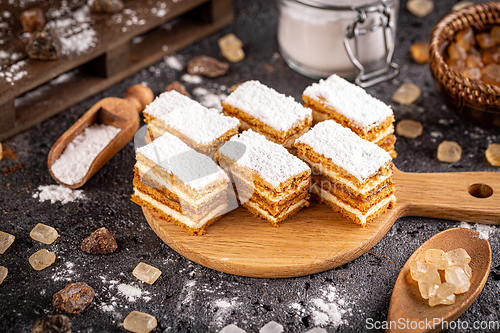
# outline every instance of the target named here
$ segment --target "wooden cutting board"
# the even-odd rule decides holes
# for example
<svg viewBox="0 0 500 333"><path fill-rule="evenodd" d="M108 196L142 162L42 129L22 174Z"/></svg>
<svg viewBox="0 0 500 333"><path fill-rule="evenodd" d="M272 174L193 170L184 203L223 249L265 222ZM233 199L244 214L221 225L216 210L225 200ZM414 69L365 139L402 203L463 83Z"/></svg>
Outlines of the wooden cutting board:
<svg viewBox="0 0 500 333"><path fill-rule="evenodd" d="M243 207L237 209L225 215L206 230L206 234L202 236L192 236L176 225L159 219L155 213L146 208L142 209L148 222L157 235L175 251L194 262L221 272L244 276L266 278L282 278L308 275L328 270L344 264L358 257L370 249L384 236L399 217L408 216L419 216L489 224L500 224L500 173L491 172L439 173L406 173L395 169L393 177L396 183L397 205L363 228L336 214L327 206L312 200L310 206L282 222L278 228L273 228L270 222L256 218Z"/></svg>

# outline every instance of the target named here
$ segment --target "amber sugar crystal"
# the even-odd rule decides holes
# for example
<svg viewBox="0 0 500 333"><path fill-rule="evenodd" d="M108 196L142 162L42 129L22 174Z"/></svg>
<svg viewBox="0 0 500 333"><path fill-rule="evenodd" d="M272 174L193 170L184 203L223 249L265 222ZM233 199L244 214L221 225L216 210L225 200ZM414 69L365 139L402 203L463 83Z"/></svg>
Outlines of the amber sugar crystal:
<svg viewBox="0 0 500 333"><path fill-rule="evenodd" d="M494 64L498 64L498 63L500 59L500 49L499 47L495 47L484 51L482 55L481 59L484 65Z"/></svg>
<svg viewBox="0 0 500 333"><path fill-rule="evenodd" d="M485 33L480 33L476 35L476 39L479 45L482 49L488 49L494 47L496 44L495 39L494 41L490 34L491 33L483 32Z"/></svg>
<svg viewBox="0 0 500 333"><path fill-rule="evenodd" d="M123 323L123 327L127 330L136 333L147 333L153 330L157 326L157 322L156 318L148 314L137 311L131 311L125 319Z"/></svg>
<svg viewBox="0 0 500 333"><path fill-rule="evenodd" d="M462 153L462 149L460 145L457 143L453 141L443 141L443 142L439 144L437 152L437 157L439 161L444 162L451 163L458 162L461 158Z"/></svg>
<svg viewBox="0 0 500 333"><path fill-rule="evenodd" d="M481 58L481 55L475 54L468 54L466 60L465 65L466 63L466 67L477 68L483 68L484 66L484 64Z"/></svg>
<svg viewBox="0 0 500 333"><path fill-rule="evenodd" d="M446 62L449 67L458 73L461 73L465 68L465 60L463 59L448 59L447 62Z"/></svg>
<svg viewBox="0 0 500 333"><path fill-rule="evenodd" d="M41 242L48 245L53 243L58 237L59 236L57 232L54 228L41 223L39 223L31 230L30 235L30 237L37 241Z"/></svg>
<svg viewBox="0 0 500 333"><path fill-rule="evenodd" d="M498 85L500 85L500 66L496 64L490 64L481 69L482 75L482 81L487 84Z"/></svg>
<svg viewBox="0 0 500 333"><path fill-rule="evenodd" d="M409 0L407 3L407 9L413 14L418 17L424 17L431 13L434 9L434 2L431 0Z"/></svg>
<svg viewBox="0 0 500 333"><path fill-rule="evenodd" d="M429 46L428 42L424 41L423 41L415 43L410 46L410 51L414 60L419 63L427 63L429 60Z"/></svg>
<svg viewBox="0 0 500 333"><path fill-rule="evenodd" d="M466 77L472 80L480 80L482 77L482 73L480 68L478 67L466 67L462 72L461 74Z"/></svg>
<svg viewBox="0 0 500 333"><path fill-rule="evenodd" d="M392 98L395 102L397 102L401 104L408 105L412 104L421 94L421 90L420 89L417 85L410 83L403 83L397 90L393 95Z"/></svg>
<svg viewBox="0 0 500 333"><path fill-rule="evenodd" d="M50 252L45 249L43 249L36 252L29 257L29 262L33 268L34 269L38 271L46 268L53 264L55 262L56 256L55 254Z"/></svg>
<svg viewBox="0 0 500 333"><path fill-rule="evenodd" d="M6 267L2 266L0 266L0 284L2 284L2 283L7 276L8 272L8 269Z"/></svg>
<svg viewBox="0 0 500 333"><path fill-rule="evenodd" d="M155 267L149 265L141 262L135 267L133 271L133 275L140 280L149 284L153 284L159 277L161 275L161 271Z"/></svg>
<svg viewBox="0 0 500 333"><path fill-rule="evenodd" d="M465 51L469 51L476 43L476 40L473 29L469 27L458 32L455 37L456 43L462 47Z"/></svg>
<svg viewBox="0 0 500 333"><path fill-rule="evenodd" d="M467 53L465 49L459 44L454 42L451 42L447 49L449 57L449 59L460 59L465 60L467 57Z"/></svg>
<svg viewBox="0 0 500 333"><path fill-rule="evenodd" d="M397 135L413 139L417 138L418 136L422 135L423 131L423 126L420 122L412 120L406 119L402 119L404 120L399 121L396 127L396 133Z"/></svg>
<svg viewBox="0 0 500 333"><path fill-rule="evenodd" d="M429 299L429 306L435 306L441 304L447 305L455 303L455 294L466 293L470 287L470 279L472 275L472 271L469 265L471 259L466 250L459 248L446 252L440 249L427 249L424 254L425 261L417 260L411 262L409 267L411 278L418 282L419 291L423 299ZM440 271L444 271L444 281L442 282Z"/></svg>
<svg viewBox="0 0 500 333"><path fill-rule="evenodd" d="M245 55L242 49L243 44L241 40L237 36L232 33L230 33L218 39L218 44L222 54L225 58L231 62L238 62L244 59Z"/></svg>
<svg viewBox="0 0 500 333"><path fill-rule="evenodd" d="M493 144L492 144L487 148L485 152L485 156L488 162L493 166L500 166L500 144L495 143Z"/></svg>
<svg viewBox="0 0 500 333"><path fill-rule="evenodd" d="M15 236L11 235L11 234L0 231L0 254L4 254L14 241L15 240Z"/></svg>

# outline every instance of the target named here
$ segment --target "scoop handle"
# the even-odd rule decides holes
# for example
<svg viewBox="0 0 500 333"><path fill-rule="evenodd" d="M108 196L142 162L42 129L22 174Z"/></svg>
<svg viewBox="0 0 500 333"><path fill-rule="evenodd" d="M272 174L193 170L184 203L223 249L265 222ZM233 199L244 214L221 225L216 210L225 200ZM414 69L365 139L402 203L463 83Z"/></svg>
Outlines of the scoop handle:
<svg viewBox="0 0 500 333"><path fill-rule="evenodd" d="M400 216L419 216L454 220L470 222L500 225L500 173L492 172L468 172L446 173L408 173L395 169L394 174L396 181L396 195L400 208Z"/></svg>
<svg viewBox="0 0 500 333"><path fill-rule="evenodd" d="M126 92L124 98L133 104L136 109L139 113L143 111L147 105L151 103L154 99L154 94L150 88L141 84L136 84L129 87Z"/></svg>

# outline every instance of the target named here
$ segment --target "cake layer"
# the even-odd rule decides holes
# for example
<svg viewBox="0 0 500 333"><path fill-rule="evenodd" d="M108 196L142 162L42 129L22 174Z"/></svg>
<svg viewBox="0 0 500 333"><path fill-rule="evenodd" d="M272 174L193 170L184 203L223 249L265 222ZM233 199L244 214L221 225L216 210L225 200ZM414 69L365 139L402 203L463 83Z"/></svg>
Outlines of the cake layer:
<svg viewBox="0 0 500 333"><path fill-rule="evenodd" d="M311 166L312 170L312 175L321 175L325 177L330 181L344 187L345 188L356 196L362 199L367 197L383 183L391 179L392 173L393 163L389 162L380 169L380 171L362 183L358 182L356 178L353 177L323 157L315 153L310 147L304 152L304 147L302 145L298 156Z"/></svg>
<svg viewBox="0 0 500 333"><path fill-rule="evenodd" d="M191 219L196 221L201 220L211 213L211 211L223 204L227 204L227 190L220 191L209 199L202 202L197 203L194 205L190 202L180 199L168 189L150 187L146 184L142 182L139 176L135 175L133 182L134 190L136 189L145 194L148 195L166 206Z"/></svg>
<svg viewBox="0 0 500 333"><path fill-rule="evenodd" d="M165 205L164 205L153 198L135 189L131 200L141 206L147 207L156 213L162 220L173 223L185 229L192 235L203 235L205 232L205 228L219 219L226 211L226 205L222 205L215 210L213 210L205 219L198 221L194 221Z"/></svg>
<svg viewBox="0 0 500 333"><path fill-rule="evenodd" d="M291 187L285 192L279 194L265 187L264 187L257 183L253 183L249 182L245 179L235 177L233 183L235 183L237 190L237 192L242 199L244 201L248 200L251 196L255 194L262 198L265 203L271 206L277 205L281 205L295 197L300 193L309 191L309 187L310 181L309 176L295 186Z"/></svg>
<svg viewBox="0 0 500 333"><path fill-rule="evenodd" d="M278 223L281 222L287 218L298 212L301 208L306 207L310 204L307 200L302 200L289 207L289 208L278 216L273 216L263 209L257 204L253 202L246 202L243 206L248 209L251 213L260 218L265 219L271 222L273 226L278 227Z"/></svg>
<svg viewBox="0 0 500 333"><path fill-rule="evenodd" d="M248 129L251 129L256 132L265 136L269 140L285 147L286 148L292 148L295 140L309 130L312 122L308 119L286 132L279 132L262 123L258 120L250 117L244 113L239 112L231 107L226 107L223 111L226 115L236 117L240 120L240 131L244 131ZM244 119L248 120L249 122L245 121Z"/></svg>
<svg viewBox="0 0 500 333"><path fill-rule="evenodd" d="M395 189L394 182L390 178L375 189L369 193L369 195L361 198L356 195L342 186L321 175L313 175L311 184L312 184L318 187L334 196L345 204L356 208L364 214L373 206L377 204L381 200L393 194Z"/></svg>
<svg viewBox="0 0 500 333"><path fill-rule="evenodd" d="M310 176L310 169L307 164L302 161L288 152L284 147L269 141L263 136L251 130L247 130L239 135L233 137L219 149L218 156L219 162L223 168L230 169L235 172L242 172L242 179L254 179L254 173L260 177L262 184L277 193L282 193L296 180L300 181Z"/></svg>
<svg viewBox="0 0 500 333"><path fill-rule="evenodd" d="M296 141L295 146L298 150L298 155L305 156L314 163L318 163L325 167L331 166L331 169L340 173L346 178L354 182L359 188L373 177L383 173L386 170L390 169L391 157L386 151L374 144L361 138L349 129L344 127L332 120L326 120L314 126L312 130L305 134Z"/></svg>
<svg viewBox="0 0 500 333"><path fill-rule="evenodd" d="M370 222L388 210L386 209L391 208L396 204L396 198L394 194L391 195L378 202L377 204L373 206L365 213L356 208L346 204L328 192L322 189L314 183L311 187L311 191L321 202L330 206L337 213L353 221L362 226L366 226Z"/></svg>
<svg viewBox="0 0 500 333"><path fill-rule="evenodd" d="M190 202L194 205L209 199L220 191L225 190L229 182L229 178L213 182L210 184L199 190L194 190L188 186L185 186L183 182L177 178L174 182L174 177L160 167L150 167L144 164L143 161L138 161L134 169L144 183L149 186L160 189L167 188L176 195L186 201Z"/></svg>
<svg viewBox="0 0 500 333"><path fill-rule="evenodd" d="M341 115L356 127L368 131L380 125L389 119L393 119L393 111L389 106L368 94L365 90L358 86L347 81L335 74L329 77L325 80L321 80L317 83L314 83L306 88L303 93L303 97L306 103L313 100L321 103L325 107L317 109L329 114L326 110L331 110Z"/></svg>
<svg viewBox="0 0 500 333"><path fill-rule="evenodd" d="M258 81L252 80L244 83L239 86L221 103L224 108L230 107L234 110L244 113L250 117L259 120L261 124L268 126L278 132L287 132L308 119L312 122L312 115L310 109L305 108L292 97L279 93L273 89L262 84ZM242 119L251 124L248 120Z"/></svg>
<svg viewBox="0 0 500 333"><path fill-rule="evenodd" d="M145 121L152 126L151 131L154 138L166 132L170 132L177 136L194 149L202 149L216 145L216 141L223 141L223 137L227 140L228 136L236 134L238 129L239 123L238 119L225 116L214 109L208 109L190 98L175 91L169 91L161 94L151 103L144 109Z"/></svg>

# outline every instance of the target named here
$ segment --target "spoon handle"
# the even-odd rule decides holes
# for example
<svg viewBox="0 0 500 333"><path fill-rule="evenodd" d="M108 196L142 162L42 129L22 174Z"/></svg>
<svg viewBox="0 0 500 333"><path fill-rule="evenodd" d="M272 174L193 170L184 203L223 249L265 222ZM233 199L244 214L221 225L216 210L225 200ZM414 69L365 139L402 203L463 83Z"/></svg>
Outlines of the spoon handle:
<svg viewBox="0 0 500 333"><path fill-rule="evenodd" d="M500 224L500 173L492 172L468 172L446 173L408 173L395 169L394 174L396 181L396 198L402 203L400 216L419 216L489 224Z"/></svg>

